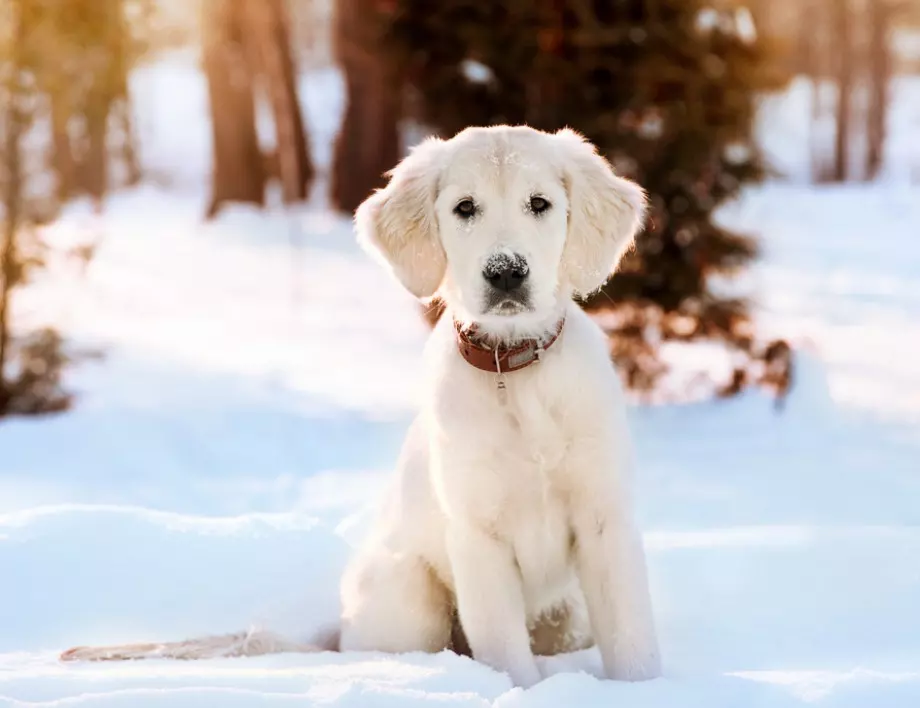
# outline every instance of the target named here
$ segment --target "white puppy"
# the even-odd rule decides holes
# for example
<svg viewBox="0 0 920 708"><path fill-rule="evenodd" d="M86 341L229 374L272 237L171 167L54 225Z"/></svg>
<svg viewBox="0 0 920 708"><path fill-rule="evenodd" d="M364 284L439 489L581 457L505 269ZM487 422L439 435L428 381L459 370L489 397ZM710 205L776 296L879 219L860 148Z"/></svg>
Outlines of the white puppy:
<svg viewBox="0 0 920 708"><path fill-rule="evenodd" d="M369 539L350 564L342 583L341 650L400 651L470 650L474 658L509 674L516 685L529 686L542 679L534 654L552 654L597 644L608 678L636 680L659 676L660 663L641 537L634 518L630 481L631 453L624 399L604 334L572 300L601 286L629 247L645 215L645 194L636 184L619 177L589 143L568 129L551 135L524 127L469 128L450 140L428 139L393 169L389 186L369 197L356 213L361 243L386 263L406 288L422 299L438 294L448 307L426 346L426 398L405 442L394 484ZM186 658L310 650L266 633L231 635L175 644L76 649L64 654L65 659L115 659L171 656Z"/></svg>
<svg viewBox="0 0 920 708"><path fill-rule="evenodd" d="M530 686L541 679L533 653L554 653L583 646L594 638L609 678L642 679L658 676L660 665L641 538L635 523L630 485L631 452L622 392L603 333L572 300L601 286L631 244L645 214L645 194L636 184L619 177L589 143L568 129L552 135L524 127L469 128L450 140L428 139L394 169L388 186L370 197L356 212L360 241L385 261L406 288L421 299L438 293L447 307L426 348L426 398L402 451L396 483L369 541L343 578L342 650L437 651L450 645L454 611L474 658L509 674L517 685Z"/></svg>

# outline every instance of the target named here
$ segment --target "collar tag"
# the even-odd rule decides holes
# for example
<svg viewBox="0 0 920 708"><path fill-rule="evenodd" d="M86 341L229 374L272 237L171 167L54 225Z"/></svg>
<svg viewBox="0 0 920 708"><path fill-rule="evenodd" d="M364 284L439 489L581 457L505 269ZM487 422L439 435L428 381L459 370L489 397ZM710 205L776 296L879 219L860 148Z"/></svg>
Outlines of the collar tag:
<svg viewBox="0 0 920 708"><path fill-rule="evenodd" d="M497 377L497 388L499 403L504 406L507 402L507 391L505 379L505 376L502 370L498 347L494 351L494 358Z"/></svg>
<svg viewBox="0 0 920 708"><path fill-rule="evenodd" d="M507 404L508 394L504 374L498 374L497 379L497 390L499 403L503 406Z"/></svg>
<svg viewBox="0 0 920 708"><path fill-rule="evenodd" d="M517 369L540 360L539 355L535 353L540 350L529 347L522 351L509 356L506 363L506 369Z"/></svg>

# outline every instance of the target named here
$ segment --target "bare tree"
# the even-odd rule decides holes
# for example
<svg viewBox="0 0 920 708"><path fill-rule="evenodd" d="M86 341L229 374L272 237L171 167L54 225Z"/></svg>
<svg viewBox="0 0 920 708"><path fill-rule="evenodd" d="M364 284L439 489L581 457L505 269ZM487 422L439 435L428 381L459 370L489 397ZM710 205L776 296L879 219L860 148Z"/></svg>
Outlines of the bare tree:
<svg viewBox="0 0 920 708"><path fill-rule="evenodd" d="M62 200L78 192L86 192L99 201L108 187L108 168L112 155L109 127L113 112L120 122L129 116L127 78L135 44L125 11L126 0L69 0L65 3L30 0L20 5L29 31L23 66L33 75L37 90L48 99L52 138L51 162L57 177L57 197ZM123 141L120 156L125 159L130 177L139 178L139 167L133 154L132 129L122 130ZM126 110L116 114L123 104Z"/></svg>
<svg viewBox="0 0 920 708"><path fill-rule="evenodd" d="M213 144L212 193L207 215L212 218L226 202L242 202L264 205L265 173L256 131L253 77L245 46L242 4L236 0L210 0L204 5L206 14L203 24L204 64L210 101Z"/></svg>
<svg viewBox="0 0 920 708"><path fill-rule="evenodd" d="M837 89L836 122L833 179L839 182L845 181L849 173L849 151L854 75L852 20L852 9L848 0L833 0L833 51L837 61L836 79Z"/></svg>
<svg viewBox="0 0 920 708"><path fill-rule="evenodd" d="M71 196L76 189L77 179L77 167L69 128L72 112L70 96L66 88L62 86L49 92L52 135L52 163L57 179L56 191L58 199L62 201Z"/></svg>
<svg viewBox="0 0 920 708"><path fill-rule="evenodd" d="M301 201L307 197L314 173L306 132L298 98L295 63L290 40L290 22L284 0L209 0L204 25L204 53L211 105L213 140L213 191L208 217L215 215L223 203L235 201L264 205L265 183L277 170L285 203ZM272 111L277 141L276 154L265 157L261 152L256 131L255 110L258 89L264 89Z"/></svg>
<svg viewBox="0 0 920 708"><path fill-rule="evenodd" d="M63 410L71 400L60 388L62 370L68 360L58 333L49 329L13 336L11 317L11 301L14 289L23 283L32 260L27 248L24 253L18 241L30 211L26 204L26 180L24 152L25 137L37 108L33 58L36 47L36 16L26 0L15 0L6 4L3 30L4 60L0 65L2 104L2 122L3 144L0 148L3 228L0 234L0 416L13 413L34 414Z"/></svg>
<svg viewBox="0 0 920 708"><path fill-rule="evenodd" d="M130 99L127 92L127 86L124 93L120 94L112 108L112 115L118 128L120 142L117 149L117 153L121 158L124 164L126 172L126 184L135 185L141 180L142 174L141 167L137 152L137 140Z"/></svg>
<svg viewBox="0 0 920 708"><path fill-rule="evenodd" d="M3 212L4 221L0 254L0 334L0 410L4 409L7 399L10 394L6 373L11 344L10 301L12 290L17 280L16 233L19 222L20 195L22 190L22 173L21 138L24 128L22 79L24 66L24 54L25 32L22 10L18 3L12 8L11 29L5 80L3 90L6 105L3 117L3 131L5 135L3 150L4 173L3 178Z"/></svg>
<svg viewBox="0 0 920 708"><path fill-rule="evenodd" d="M889 86L892 70L892 61L890 39L893 8L888 0L871 0L868 10L869 38L868 57L869 97L866 121L866 130L868 146L866 157L866 177L873 180L878 174L882 166L889 104Z"/></svg>
<svg viewBox="0 0 920 708"><path fill-rule="evenodd" d="M273 113L277 140L277 159L284 201L288 203L304 200L308 195L314 172L297 93L295 68L290 42L290 22L283 0L250 0L245 4L251 33L253 62L264 82Z"/></svg>
<svg viewBox="0 0 920 708"><path fill-rule="evenodd" d="M126 16L125 4L126 0L116 0L117 7L111 19L113 52L111 77L112 97L110 104L110 113L117 130L118 143L115 152L122 160L126 173L126 184L131 185L137 184L141 178L141 168L137 152L137 140L130 97L128 77L135 48L131 28ZM140 5L133 10L149 21L149 0L141 0Z"/></svg>
<svg viewBox="0 0 920 708"><path fill-rule="evenodd" d="M336 140L331 181L331 201L341 211L352 212L375 187L383 186L383 174L397 162L401 152L398 124L400 109L400 93L384 62L378 57L378 47L381 40L378 24L377 4L368 0L338 0L335 6L334 31L334 50L345 76L347 92L347 103L343 123Z"/></svg>
<svg viewBox="0 0 920 708"><path fill-rule="evenodd" d="M821 13L817 0L806 0L800 8L796 63L810 80L811 106L809 132L809 149L812 178L819 181L825 179L829 168L827 161L827 150L821 139L822 132L820 125L825 107L822 101L821 83L824 75L823 51L827 38L815 33L815 28L821 26Z"/></svg>

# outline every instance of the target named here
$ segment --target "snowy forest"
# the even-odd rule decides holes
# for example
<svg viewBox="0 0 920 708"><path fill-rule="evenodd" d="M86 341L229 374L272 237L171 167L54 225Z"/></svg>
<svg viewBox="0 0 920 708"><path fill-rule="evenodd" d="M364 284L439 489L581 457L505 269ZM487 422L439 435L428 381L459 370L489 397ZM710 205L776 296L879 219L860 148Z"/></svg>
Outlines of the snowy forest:
<svg viewBox="0 0 920 708"><path fill-rule="evenodd" d="M281 705L378 706L438 703L502 708L568 705L897 707L920 705L920 477L920 39L919 0L0 0L0 579L0 706ZM172 638L265 625L307 636L336 616L338 576L394 463L417 401L419 357L442 305L416 302L354 244L353 211L426 136L450 137L467 126L503 124L577 129L623 174L649 191L649 220L613 278L580 304L607 333L611 358L626 387L636 439L639 504L669 678L633 688L598 681L594 653L545 659L552 680L517 694L501 675L458 656L307 656L208 661L193 667L64 667L51 657L66 644Z"/></svg>
<svg viewBox="0 0 920 708"><path fill-rule="evenodd" d="M69 358L57 332L48 328L14 336L9 314L12 291L38 263L29 227L50 220L69 199L87 197L100 207L112 190L166 177L141 164L138 125L144 122L129 85L130 72L177 48L196 52L206 79L210 118L211 168L205 217L212 220L227 203L265 206L269 191L277 186L282 204L303 203L321 189L332 210L350 214L421 135L449 136L466 126L522 122L548 131L571 125L593 140L625 175L639 180L652 194L653 217L619 276L584 305L599 314L610 332L611 352L631 388L649 394L670 367L660 345L701 340L720 343L731 361L728 372L700 370L715 395L733 395L749 385L765 385L782 398L793 377L789 343L759 336L743 294L716 292L714 281L741 273L759 252L755 234L724 228L712 218L721 205L774 170L756 141L756 106L798 80L809 81L808 174L815 183L873 180L883 170L892 80L918 60L892 41L896 30L908 36L916 11L909 3L884 0L793 3L731 1L710 5L686 0L621 3L444 2L434 13L427 2L240 2L217 0L191 5L145 0L25 0L5 3L5 229L0 307L0 411L27 413L59 410L70 403L59 377ZM304 114L303 72L325 65L339 68L345 103L330 162L317 186L313 142ZM436 303L425 312L433 322L440 313Z"/></svg>

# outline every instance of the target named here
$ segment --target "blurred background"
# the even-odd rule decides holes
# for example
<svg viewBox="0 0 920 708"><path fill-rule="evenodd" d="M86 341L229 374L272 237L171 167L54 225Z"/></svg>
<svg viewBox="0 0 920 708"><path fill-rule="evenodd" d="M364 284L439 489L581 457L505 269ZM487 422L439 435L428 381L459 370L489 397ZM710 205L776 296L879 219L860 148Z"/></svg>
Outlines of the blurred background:
<svg viewBox="0 0 920 708"><path fill-rule="evenodd" d="M584 305L609 333L611 355L629 389L640 469L640 517L659 545L651 560L666 634L687 667L695 663L690 614L699 610L721 666L768 666L779 656L916 655L918 577L893 571L895 556L916 551L920 503L920 1L905 0L0 0L0 539L29 514L71 518L66 536L113 544L120 526L105 514L141 508L198 516L303 513L344 534L387 479L417 402L419 353L440 307L418 305L355 247L350 214L412 145L431 133L448 136L468 125L524 122L541 129L576 128L651 195L652 216L618 275ZM65 547L85 562L84 583L115 587L111 566L50 532L28 556L30 568L47 568ZM27 611L7 618L13 650L58 640L70 617L62 610L39 623ZM719 542L653 534L712 533L748 559L727 577ZM775 638L741 655L732 637L766 630ZM159 607L159 627L190 628ZM148 554L160 564L168 554L151 539ZM862 631L858 648L840 633ZM858 575L846 547L862 554ZM850 593L828 602L841 583Z"/></svg>
<svg viewBox="0 0 920 708"><path fill-rule="evenodd" d="M734 395L750 386L766 386L781 404L793 380L792 331L755 322L749 274L771 244L762 222L720 217L757 183L794 184L797 201L813 188L815 213L831 210L834 193L865 201L879 183L906 186L920 182L920 82L920 4L907 0L719 0L444 2L435 7L423 0L311 0L255 2L224 0L11 0L3 4L3 277L0 304L0 412L29 414L60 410L73 402L60 377L69 359L61 330L16 324L15 293L41 265L42 238L35 232L80 202L101 214L111 199L156 186L161 195L202 195L201 217L214 223L226 208L314 205L333 215L349 215L412 144L428 134L452 135L468 125L523 123L551 131L570 125L587 135L623 174L639 181L652 195L652 218L617 277L585 304L610 332L611 353L633 392L645 402ZM304 224L295 217L289 226L291 279L307 279L298 269ZM71 246L89 269L104 228L91 239ZM432 322L441 314L436 302L425 313Z"/></svg>

